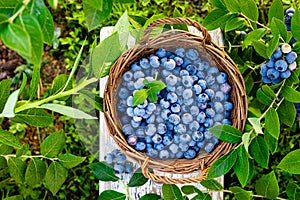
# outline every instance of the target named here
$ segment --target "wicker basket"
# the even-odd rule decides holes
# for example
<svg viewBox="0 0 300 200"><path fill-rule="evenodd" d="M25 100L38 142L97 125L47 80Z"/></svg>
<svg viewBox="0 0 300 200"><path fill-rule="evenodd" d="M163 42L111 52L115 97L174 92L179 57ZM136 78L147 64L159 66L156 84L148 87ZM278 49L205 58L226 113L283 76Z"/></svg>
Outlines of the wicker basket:
<svg viewBox="0 0 300 200"><path fill-rule="evenodd" d="M232 125L238 129L243 130L246 121L247 109L247 99L245 89L244 81L239 71L234 63L225 52L212 42L210 35L205 28L195 21L184 18L167 18L154 21L146 30L144 38L137 45L123 53L111 68L107 84L105 89L104 100L104 113L109 132L120 148L125 154L135 160L140 164L143 173L146 177L151 179L156 182L172 184L182 184L199 182L205 179L210 165L218 158L232 149L234 145L222 141L211 154L200 154L195 158L191 160L185 159L176 159L164 160L149 158L145 153L137 151L128 144L122 133L119 120L116 113L116 107L115 100L118 83L125 71L129 70L131 64L141 58L154 52L156 49L170 46L173 41L183 46L196 46L203 47L216 64L220 71L228 73L228 81L232 88L230 100L234 103L234 109L231 114ZM162 33L158 36L151 38L149 36L154 27L165 24L185 24L193 26L202 32L203 38L189 32L178 30L170 30ZM172 174L189 174L195 172L201 172L193 177L185 178L172 178L155 174L151 169ZM155 50L153 47L157 47Z"/></svg>

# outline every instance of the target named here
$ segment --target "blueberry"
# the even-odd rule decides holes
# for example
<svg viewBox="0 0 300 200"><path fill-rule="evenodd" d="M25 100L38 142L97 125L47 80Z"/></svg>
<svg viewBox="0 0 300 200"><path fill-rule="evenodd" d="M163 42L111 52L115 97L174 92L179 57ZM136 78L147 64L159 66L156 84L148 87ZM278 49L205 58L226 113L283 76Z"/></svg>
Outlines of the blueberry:
<svg viewBox="0 0 300 200"><path fill-rule="evenodd" d="M266 76L268 69L267 65L266 64L262 64L264 65L261 65L260 69L260 73L262 76Z"/></svg>
<svg viewBox="0 0 300 200"><path fill-rule="evenodd" d="M166 79L166 83L168 86L172 86L176 85L177 81L177 77L175 75L169 74L171 75L168 75Z"/></svg>
<svg viewBox="0 0 300 200"><path fill-rule="evenodd" d="M207 74L210 75L215 75L219 73L219 71L217 67L211 67L207 70Z"/></svg>
<svg viewBox="0 0 300 200"><path fill-rule="evenodd" d="M194 103L194 99L192 98L188 98L190 99L183 99L183 104L189 106L193 104Z"/></svg>
<svg viewBox="0 0 300 200"><path fill-rule="evenodd" d="M275 63L274 62L273 60L270 60L266 62L266 66L269 68L273 68Z"/></svg>
<svg viewBox="0 0 300 200"><path fill-rule="evenodd" d="M159 58L156 56L151 56L149 60L151 61L149 62L152 67L154 68L158 68L160 65Z"/></svg>
<svg viewBox="0 0 300 200"><path fill-rule="evenodd" d="M280 77L276 78L278 79L272 80L272 84L277 84L281 82L282 80L282 78Z"/></svg>
<svg viewBox="0 0 300 200"><path fill-rule="evenodd" d="M155 150L160 151L164 149L165 147L163 143L157 143L159 144L154 144L154 148Z"/></svg>
<svg viewBox="0 0 300 200"><path fill-rule="evenodd" d="M290 70L286 70L286 71L280 73L280 77L284 79L286 79L290 77L291 75L291 74Z"/></svg>
<svg viewBox="0 0 300 200"><path fill-rule="evenodd" d="M183 69L183 70L180 71L180 76L189 76L189 72L188 71Z"/></svg>
<svg viewBox="0 0 300 200"><path fill-rule="evenodd" d="M213 118L215 115L216 114L214 109L212 108L207 108L205 112L207 117Z"/></svg>
<svg viewBox="0 0 300 200"><path fill-rule="evenodd" d="M197 71L196 67L193 65L188 65L186 68L186 69L189 73L191 75L195 75Z"/></svg>
<svg viewBox="0 0 300 200"><path fill-rule="evenodd" d="M166 120L171 113L172 112L168 109L164 109L163 111L162 109L161 116L164 120Z"/></svg>
<svg viewBox="0 0 300 200"><path fill-rule="evenodd" d="M213 99L215 95L215 92L211 89L207 89L203 92L207 94L210 99Z"/></svg>
<svg viewBox="0 0 300 200"><path fill-rule="evenodd" d="M180 151L183 151L184 152L188 150L189 149L189 145L188 144L190 141L187 143L180 142L178 146Z"/></svg>
<svg viewBox="0 0 300 200"><path fill-rule="evenodd" d="M198 64L198 68L196 68L200 71L207 70L210 66L208 62L204 61L203 61Z"/></svg>
<svg viewBox="0 0 300 200"><path fill-rule="evenodd" d="M171 144L173 139L171 135L166 135L166 133L163 137L162 143L166 146L170 145Z"/></svg>
<svg viewBox="0 0 300 200"><path fill-rule="evenodd" d="M181 151L179 151L175 154L176 158L181 159L179 158L183 158L183 152Z"/></svg>
<svg viewBox="0 0 300 200"><path fill-rule="evenodd" d="M222 124L225 124L232 125L232 124L231 120L227 119L223 119L222 122Z"/></svg>
<svg viewBox="0 0 300 200"><path fill-rule="evenodd" d="M158 144L162 142L162 138L159 134L155 134L152 138L152 140L154 144Z"/></svg>
<svg viewBox="0 0 300 200"><path fill-rule="evenodd" d="M183 58L185 53L185 52L184 48L178 48L175 50L175 54Z"/></svg>
<svg viewBox="0 0 300 200"><path fill-rule="evenodd" d="M132 72L128 71L124 73L123 76L124 81L128 82L132 80L133 76Z"/></svg>
<svg viewBox="0 0 300 200"><path fill-rule="evenodd" d="M148 103L148 101L146 99L143 103L138 105L137 107L143 109L147 107Z"/></svg>
<svg viewBox="0 0 300 200"><path fill-rule="evenodd" d="M180 123L180 117L176 114L172 114L169 116L169 120L172 124L176 125Z"/></svg>
<svg viewBox="0 0 300 200"><path fill-rule="evenodd" d="M198 79L202 79L200 80L205 79L206 75L203 71L199 71L196 73L196 77L197 75Z"/></svg>
<svg viewBox="0 0 300 200"><path fill-rule="evenodd" d="M130 135L134 133L134 130L130 124L127 124L122 127L122 131L124 135Z"/></svg>
<svg viewBox="0 0 300 200"><path fill-rule="evenodd" d="M270 84L272 82L267 76L263 76L262 79L263 83Z"/></svg>
<svg viewBox="0 0 300 200"><path fill-rule="evenodd" d="M139 78L134 84L134 88L137 90L142 89L144 87L144 83L143 82L144 78Z"/></svg>
<svg viewBox="0 0 300 200"><path fill-rule="evenodd" d="M149 76L145 77L145 79L149 82L155 81L154 80L154 78Z"/></svg>
<svg viewBox="0 0 300 200"><path fill-rule="evenodd" d="M163 150L159 152L159 158L162 159L168 159L169 157L169 152L167 150Z"/></svg>
<svg viewBox="0 0 300 200"><path fill-rule="evenodd" d="M121 174L125 172L125 168L123 164L115 163L114 166L114 170L116 174Z"/></svg>
<svg viewBox="0 0 300 200"><path fill-rule="evenodd" d="M199 80L198 83L198 85L200 85L203 91L204 90L207 88L207 84L205 80Z"/></svg>
<svg viewBox="0 0 300 200"><path fill-rule="evenodd" d="M170 102L167 101L163 99L160 100L160 105L164 108L166 109L170 107Z"/></svg>
<svg viewBox="0 0 300 200"><path fill-rule="evenodd" d="M176 63L175 60L171 59L168 59L167 61L163 63L163 67L165 67L168 71L169 69L169 71L174 69L176 67Z"/></svg>
<svg viewBox="0 0 300 200"><path fill-rule="evenodd" d="M215 101L221 101L225 100L225 96L223 92L221 91L217 91L215 94L215 99L214 97Z"/></svg>
<svg viewBox="0 0 300 200"><path fill-rule="evenodd" d="M135 71L133 75L134 79L144 78L145 76L144 72L140 71L136 71L136 73Z"/></svg>
<svg viewBox="0 0 300 200"><path fill-rule="evenodd" d="M190 110L190 114L194 116L197 116L199 113L199 108L198 107L194 105L195 106L191 106Z"/></svg>
<svg viewBox="0 0 300 200"><path fill-rule="evenodd" d="M209 129L205 129L204 134L205 139L208 140L212 138L213 136L214 135L207 130Z"/></svg>
<svg viewBox="0 0 300 200"><path fill-rule="evenodd" d="M159 123L157 127L157 131L159 134L163 134L166 133L167 129L167 126L165 124L161 123L160 124Z"/></svg>
<svg viewBox="0 0 300 200"><path fill-rule="evenodd" d="M134 90L135 89L134 86L134 82L133 81L129 81L129 83L128 81L126 85L129 90Z"/></svg>
<svg viewBox="0 0 300 200"><path fill-rule="evenodd" d="M178 145L173 143L173 144L170 145L169 148L170 151L175 154L178 153L179 148Z"/></svg>
<svg viewBox="0 0 300 200"><path fill-rule="evenodd" d="M204 134L202 132L198 131L194 131L192 134L192 139L197 142L203 141L204 139Z"/></svg>
<svg viewBox="0 0 300 200"><path fill-rule="evenodd" d="M197 142L195 140L191 140L188 145L191 147L193 147L197 145ZM200 150L199 149L197 150L196 151L196 152Z"/></svg>
<svg viewBox="0 0 300 200"><path fill-rule="evenodd" d="M221 72L216 78L217 82L220 84L222 84L226 82L228 78L227 74L223 72Z"/></svg>
<svg viewBox="0 0 300 200"><path fill-rule="evenodd" d="M115 156L116 163L122 164L123 163L126 161L126 156L122 153L120 153Z"/></svg>
<svg viewBox="0 0 300 200"><path fill-rule="evenodd" d="M162 49L158 49L155 53L155 55L156 55L160 58L161 58L165 57L167 53L165 49L161 48Z"/></svg>
<svg viewBox="0 0 300 200"><path fill-rule="evenodd" d="M145 109L140 108L136 107L135 107L133 111L135 116L143 116L145 113L146 112Z"/></svg>
<svg viewBox="0 0 300 200"><path fill-rule="evenodd" d="M212 127L214 123L213 119L209 118L208 118L204 121L203 125L207 128L208 128Z"/></svg>
<svg viewBox="0 0 300 200"><path fill-rule="evenodd" d="M280 48L278 48L273 52L272 57L276 60L280 58L281 58L282 54L282 52Z"/></svg>
<svg viewBox="0 0 300 200"><path fill-rule="evenodd" d="M182 124L177 124L179 125L174 126L174 132L177 133L185 133L186 131L186 126Z"/></svg>
<svg viewBox="0 0 300 200"><path fill-rule="evenodd" d="M205 103L209 101L209 96L205 93L201 93L198 97L198 102L201 103Z"/></svg>
<svg viewBox="0 0 300 200"><path fill-rule="evenodd" d="M210 141L215 145L219 143L219 139L215 136L213 136Z"/></svg>
<svg viewBox="0 0 300 200"><path fill-rule="evenodd" d="M164 123L165 120L160 116L157 116L156 119L156 123Z"/></svg>
<svg viewBox="0 0 300 200"><path fill-rule="evenodd" d="M152 148L146 148L146 152L147 156L154 158L158 156L158 151Z"/></svg>
<svg viewBox="0 0 300 200"><path fill-rule="evenodd" d="M175 61L177 66L181 66L183 63L183 59L179 57L174 57L174 61Z"/></svg>
<svg viewBox="0 0 300 200"><path fill-rule="evenodd" d="M209 143L205 145L204 149L207 153L211 153L214 149L215 147L213 143Z"/></svg>
<svg viewBox="0 0 300 200"><path fill-rule="evenodd" d="M199 94L202 92L202 89L200 85L196 84L194 85L193 86L193 91L196 92L194 93L198 95Z"/></svg>
<svg viewBox="0 0 300 200"><path fill-rule="evenodd" d="M133 63L131 66L131 70L135 72L138 71L140 71L142 69L138 64L137 62Z"/></svg>
<svg viewBox="0 0 300 200"><path fill-rule="evenodd" d="M188 87L186 88L191 88L194 82L193 78L190 76L183 76L182 78L182 82L183 86Z"/></svg>
<svg viewBox="0 0 300 200"><path fill-rule="evenodd" d="M199 123L196 121L194 121L189 124L189 129L192 131L197 131L200 127Z"/></svg>
<svg viewBox="0 0 300 200"><path fill-rule="evenodd" d="M278 78L280 74L279 73L276 69L269 69L267 72L267 76L270 80L274 80Z"/></svg>
<svg viewBox="0 0 300 200"><path fill-rule="evenodd" d="M295 11L295 9L293 8L288 8L285 12L286 15L290 13L294 13Z"/></svg>
<svg viewBox="0 0 300 200"><path fill-rule="evenodd" d="M184 124L188 124L193 121L193 118L191 114L189 113L184 113L182 116L182 121Z"/></svg>
<svg viewBox="0 0 300 200"><path fill-rule="evenodd" d="M148 114L152 114L153 112L154 110L155 112L156 106L154 103L148 103L146 110L146 111Z"/></svg>
<svg viewBox="0 0 300 200"><path fill-rule="evenodd" d="M197 60L199 55L198 51L194 49L188 49L186 52L186 57L191 60L194 61L192 60Z"/></svg>
<svg viewBox="0 0 300 200"><path fill-rule="evenodd" d="M223 113L224 112L224 108L222 103L220 102L214 102L214 108L216 113Z"/></svg>
<svg viewBox="0 0 300 200"><path fill-rule="evenodd" d="M112 164L113 162L113 155L109 153L104 157L104 160L107 162L105 163Z"/></svg>
<svg viewBox="0 0 300 200"><path fill-rule="evenodd" d="M190 89L186 89L184 90L182 95L184 99L187 99L192 98L193 94L193 91Z"/></svg>
<svg viewBox="0 0 300 200"><path fill-rule="evenodd" d="M135 149L139 151L142 151L146 149L146 144L143 142L137 142L135 146Z"/></svg>
<svg viewBox="0 0 300 200"><path fill-rule="evenodd" d="M169 94L168 92L167 99L170 103L174 103L178 100L178 96L175 94L177 93L171 92Z"/></svg>
<svg viewBox="0 0 300 200"><path fill-rule="evenodd" d="M171 110L173 113L179 113L181 111L181 107L180 104L176 103L174 103L173 105L172 103Z"/></svg>
<svg viewBox="0 0 300 200"><path fill-rule="evenodd" d="M220 88L223 93L228 94L230 92L231 88L231 87L227 82L223 84L222 84Z"/></svg>
<svg viewBox="0 0 300 200"><path fill-rule="evenodd" d="M275 62L275 68L278 72L282 72L286 70L288 66L287 62L283 60L279 60ZM267 75L271 80L273 79L268 76L268 71L270 70L267 71ZM272 70L274 69L269 69Z"/></svg>
<svg viewBox="0 0 300 200"><path fill-rule="evenodd" d="M192 148L188 149L185 153L184 151L184 158L188 159L192 159L196 157L196 151L193 149Z"/></svg>
<svg viewBox="0 0 300 200"><path fill-rule="evenodd" d="M167 76L172 75L171 71L169 71L165 69L163 69L162 72L162 76L165 77L169 77Z"/></svg>
<svg viewBox="0 0 300 200"><path fill-rule="evenodd" d="M197 117L197 121L200 123L204 123L206 118L206 114L204 112L200 112Z"/></svg>
<svg viewBox="0 0 300 200"><path fill-rule="evenodd" d="M155 115L149 115L151 116L147 118L146 121L148 124L151 124L155 122Z"/></svg>
<svg viewBox="0 0 300 200"><path fill-rule="evenodd" d="M207 108L208 104L206 103L202 103L198 102L198 106L200 110L205 110Z"/></svg>
<svg viewBox="0 0 300 200"><path fill-rule="evenodd" d="M213 85L214 84L216 79L215 76L211 75L209 75L206 77L206 81L207 85Z"/></svg>
<svg viewBox="0 0 300 200"><path fill-rule="evenodd" d="M153 136L156 132L156 126L153 124L148 124L146 130L145 129L145 134L149 136Z"/></svg>
<svg viewBox="0 0 300 200"><path fill-rule="evenodd" d="M233 103L225 101L227 102L224 103L224 107L225 111L231 111L233 108Z"/></svg>
<svg viewBox="0 0 300 200"><path fill-rule="evenodd" d="M297 53L292 51L293 52L288 53L286 56L286 61L290 64L294 62L295 60L296 62L297 57Z"/></svg>
<svg viewBox="0 0 300 200"><path fill-rule="evenodd" d="M119 98L124 99L126 99L128 97L129 93L129 91L125 88L120 88L119 92L118 93Z"/></svg>
<svg viewBox="0 0 300 200"><path fill-rule="evenodd" d="M288 31L290 31L291 21L294 13L290 13L286 14L286 15L284 19L284 23L285 23L287 27L289 26Z"/></svg>
<svg viewBox="0 0 300 200"><path fill-rule="evenodd" d="M124 168L125 166L125 173L129 174L132 173L133 169L132 171L132 165L129 163L125 163Z"/></svg>

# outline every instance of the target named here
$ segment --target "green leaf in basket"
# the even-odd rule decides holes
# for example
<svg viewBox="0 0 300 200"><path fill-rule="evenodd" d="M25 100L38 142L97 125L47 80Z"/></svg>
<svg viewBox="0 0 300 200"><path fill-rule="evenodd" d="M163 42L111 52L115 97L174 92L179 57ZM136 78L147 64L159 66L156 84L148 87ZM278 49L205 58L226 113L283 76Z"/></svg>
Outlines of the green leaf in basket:
<svg viewBox="0 0 300 200"><path fill-rule="evenodd" d="M140 168L136 170L132 176L128 184L128 187L135 187L144 185L148 180L143 174L141 168Z"/></svg>
<svg viewBox="0 0 300 200"><path fill-rule="evenodd" d="M135 93L133 97L132 106L136 106L142 103L147 99L149 94L148 93L148 89L141 89L139 90Z"/></svg>
<svg viewBox="0 0 300 200"><path fill-rule="evenodd" d="M166 86L162 81L154 80L153 81L149 83L149 82L146 84L144 85L147 87L152 91L156 93L161 91L162 89L166 88Z"/></svg>

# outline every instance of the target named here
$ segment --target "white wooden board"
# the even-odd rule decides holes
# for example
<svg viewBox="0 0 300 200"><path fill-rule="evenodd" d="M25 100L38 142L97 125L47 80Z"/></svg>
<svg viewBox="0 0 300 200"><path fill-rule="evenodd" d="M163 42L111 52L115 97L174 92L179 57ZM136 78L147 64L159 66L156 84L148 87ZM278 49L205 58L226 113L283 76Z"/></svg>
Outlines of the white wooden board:
<svg viewBox="0 0 300 200"><path fill-rule="evenodd" d="M110 152L114 149L118 148L114 141L110 136L106 127L103 113L100 113L100 152L99 157L100 161L103 161L106 154ZM130 195L134 200L138 200L142 196L149 193L155 193L161 195L161 184L156 183L152 181L148 181L146 184L140 187L129 188ZM126 193L124 186L118 182L100 182L99 187L99 193L105 190L112 189L124 193ZM211 35L214 42L220 46L224 45L221 29L217 29L209 32ZM105 27L101 29L100 36L100 41L102 41L107 37L112 34L113 30L113 26L109 27ZM101 78L100 81L100 96L104 97L103 94L107 78ZM195 174L179 175L173 175L164 173L154 172L161 175L166 175L172 177L178 177L176 178L195 176ZM223 200L223 193L218 192L214 192L212 195L213 200ZM132 174L123 174L119 177L126 183L128 183L130 178ZM128 41L128 48L134 46L135 42L134 38L130 37ZM189 27L189 31L198 34L202 34L198 30L193 27ZM140 167L134 161L127 158L134 163L133 171ZM215 180L223 185L224 179L223 181L223 176ZM206 189L199 184L193 184L201 190L205 190Z"/></svg>

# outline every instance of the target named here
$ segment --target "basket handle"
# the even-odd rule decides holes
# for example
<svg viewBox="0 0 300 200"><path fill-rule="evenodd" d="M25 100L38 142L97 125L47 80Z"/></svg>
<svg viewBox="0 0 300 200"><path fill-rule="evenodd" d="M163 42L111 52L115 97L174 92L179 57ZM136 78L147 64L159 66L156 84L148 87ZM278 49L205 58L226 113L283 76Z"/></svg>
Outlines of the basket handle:
<svg viewBox="0 0 300 200"><path fill-rule="evenodd" d="M197 21L186 18L182 18L178 17L179 18L164 18L153 21L146 29L144 32L144 36L141 40L141 43L146 43L148 40L150 36L151 31L157 26L165 24L184 24L192 26L198 29L203 35L203 42L207 44L211 44L212 40L211 41L211 37L206 28L205 28L197 22Z"/></svg>
<svg viewBox="0 0 300 200"><path fill-rule="evenodd" d="M201 171L200 175L192 177L180 178L173 178L166 176L158 175L150 171L147 166L149 161L149 157L146 158L146 159L141 165L142 172L145 177L152 180L152 181L167 184L184 184L195 183L200 182L206 178L207 174L207 172L209 168L205 168L205 169Z"/></svg>

